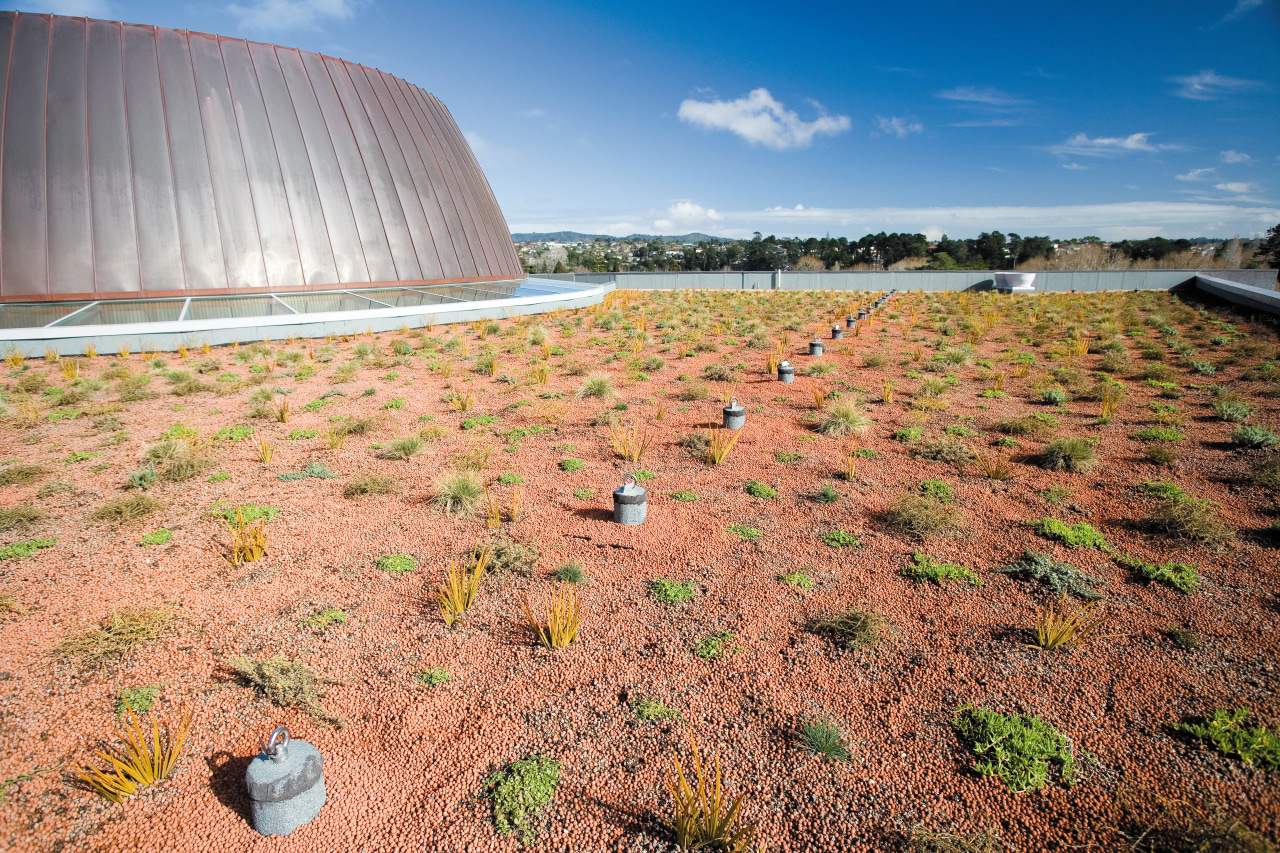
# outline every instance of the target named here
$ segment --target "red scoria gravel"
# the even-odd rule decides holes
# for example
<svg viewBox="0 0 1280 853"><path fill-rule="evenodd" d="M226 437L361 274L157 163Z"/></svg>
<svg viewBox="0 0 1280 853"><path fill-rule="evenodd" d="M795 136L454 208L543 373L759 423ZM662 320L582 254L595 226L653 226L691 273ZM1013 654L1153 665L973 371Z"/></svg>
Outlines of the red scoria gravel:
<svg viewBox="0 0 1280 853"><path fill-rule="evenodd" d="M13 603L0 630L0 838L17 851L511 851L521 842L495 831L484 780L511 761L539 753L562 761L561 779L530 849L554 851L670 851L668 778L673 754L690 755L683 722L637 720L632 703L652 698L682 712L708 761L718 754L725 786L772 851L899 850L912 827L961 832L994 829L1017 850L1125 849L1125 803L1191 802L1205 814L1236 818L1274 843L1280 835L1280 777L1174 736L1171 725L1243 704L1276 729L1280 603L1273 495L1248 482L1249 467L1266 455L1231 445L1232 424L1212 417L1213 384L1226 386L1257 409L1249 423L1278 428L1274 373L1249 372L1275 355L1275 331L1214 303L1201 313L1162 294L1004 298L903 293L820 359L807 356L806 335L828 333L863 296L782 292L768 295L619 294L599 310L499 322L496 335L465 326L335 341L327 363L323 340L276 344L274 371L253 373L227 349L176 355L81 358L81 377L98 377L113 365L152 375L153 398L121 404L113 381L67 408L37 389L38 422L19 424L20 380L35 373L66 389L59 364L34 361L6 373L12 418L0 430L0 461L48 469L35 483L0 487L0 507L37 506L44 518L0 532L0 545L53 537L36 555L0 561L0 589ZM504 509L522 488L523 513L499 532L540 554L534 567L485 578L475 605L453 630L443 624L433 598L450 560L494 536L480 513L456 519L435 508L436 482L475 447L490 452L482 478ZM162 721L193 709L191 734L173 776L119 807L71 785L71 774L124 735L115 710L121 689L162 685L155 707ZM1077 780L1018 795L969 769L974 759L949 726L962 704L1037 715L1069 738L1080 762ZM281 723L323 752L329 800L317 819L286 838L260 838L250 826L242 776L261 738ZM1029 646L1045 589L995 572L1031 547L1104 580L1105 638L1070 652ZM176 422L209 439L225 426L251 425L252 438L196 448L215 464L186 482L161 481L147 491L163 509L118 527L90 514L119 496L147 450ZM892 433L916 425L929 440L962 425L970 448L993 455L997 422L1039 411L1060 422L1048 438L1019 437L1007 483L918 458ZM1110 424L1097 425L1100 402L1077 399L1057 409L1039 402L1050 371L1069 367L1089 386L1104 354L1071 357L1062 343L1075 323L1091 342L1105 319L1121 324L1126 398ZM54 648L116 607L164 604L175 616L161 637L100 668L54 656ZM324 708L343 723L330 726L252 692L224 664L239 655L300 659L320 674ZM1025 522L1046 517L1093 524L1120 554L1196 564L1204 586L1192 595L1141 581L1101 551L1042 540ZM1157 504L1131 487L1160 479L1213 502L1234 538L1217 547L1160 536L1142 520ZM526 592L540 613L556 567L576 559L583 567L581 635L562 651L538 648L518 606ZM917 543L893 532L883 516L896 498L926 478L950 483L962 518L958 529ZM817 384L864 402L872 422L852 481L840 475L850 439L819 435L812 393ZM227 562L220 505L272 505L267 557L236 567ZM885 615L892 625L880 646L850 652L810 629L815 620L856 605ZM706 465L678 441L720 421L722 392L748 407L744 434L721 465ZM1172 404L1185 416L1173 468L1151 465L1133 432L1154 425L1152 404ZM1100 467L1082 475L1042 470L1032 458L1051 437L1095 438ZM610 492L636 467L648 470L648 521L638 528L613 524ZM843 727L851 759L836 763L808 753L795 733L802 720L827 714ZM918 584L900 575L915 551L976 570L983 586ZM1157 314L1218 368L1212 378L1191 372L1141 319ZM919 374L941 346L964 343L963 311L990 323L969 362ZM651 443L639 464L620 460L603 425L607 416L648 429ZM1140 377L1140 345L1158 348L1183 397L1166 400ZM251 417L249 395L258 387L288 390L290 421ZM372 430L330 450L322 434L339 416L377 417ZM162 373L207 362L207 390L176 397ZM763 372L765 358L784 333L798 379L786 386ZM391 461L370 448L433 426L418 456ZM659 604L648 591L655 578L694 582L698 594L682 605ZM956 381L937 410L915 407L919 383L951 373ZM708 382L710 398L682 400L708 365L738 366L734 382ZM344 488L362 473L393 479L395 493L344 498ZM732 631L735 654L705 661L694 650L715 631ZM528 379L542 352L525 341L539 327L553 348L547 385ZM617 398L575 398L585 372L609 375ZM416 556L420 568L398 576L375 565L392 552ZM303 620L324 606L344 610L346 622L311 629ZM1163 632L1175 624L1199 635L1200 647L1181 651ZM444 400L447 388L474 393L474 409L455 413ZM837 529L856 535L861 547L831 548L819 535ZM337 478L277 479L321 461ZM814 579L809 591L779 582L779 574L803 570ZM648 341L633 355L623 329L644 324ZM414 675L441 666L453 679L431 688ZM495 376L476 374L476 355L494 348ZM748 479L777 489L776 499L750 497ZM137 544L162 526L174 534L166 545ZM827 505L810 498L828 481L840 497ZM448 339L465 339L468 356L438 350ZM1003 371L1007 396L981 397ZM272 461L259 462L252 440L273 444ZM1017 352L1035 356L1024 376L1012 367ZM734 535L731 524L758 529L755 542ZM833 366L824 377L803 375L817 361ZM748 346L756 321L768 348ZM501 472L519 473L522 485L498 484ZM581 471L561 471L563 458L582 459ZM394 356L397 339L416 354Z"/></svg>

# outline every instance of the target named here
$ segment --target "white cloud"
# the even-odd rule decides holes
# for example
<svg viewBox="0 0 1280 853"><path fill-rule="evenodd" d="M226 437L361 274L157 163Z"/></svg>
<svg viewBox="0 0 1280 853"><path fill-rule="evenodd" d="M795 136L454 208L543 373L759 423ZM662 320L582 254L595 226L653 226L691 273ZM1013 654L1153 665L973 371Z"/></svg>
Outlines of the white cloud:
<svg viewBox="0 0 1280 853"><path fill-rule="evenodd" d="M1254 184L1247 182L1227 182L1215 184L1215 188L1227 192L1239 194L1245 194L1254 192L1258 189Z"/></svg>
<svg viewBox="0 0 1280 853"><path fill-rule="evenodd" d="M1088 170L1092 168L1075 162L1068 163L1064 163L1062 168L1075 171Z"/></svg>
<svg viewBox="0 0 1280 853"><path fill-rule="evenodd" d="M1264 0L1238 0L1235 8L1219 21L1219 25L1227 23L1264 4Z"/></svg>
<svg viewBox="0 0 1280 853"><path fill-rule="evenodd" d="M653 223L654 228L661 231L676 229L687 231L714 226L724 220L724 216L713 208L707 208L689 201L680 201L657 214L660 218L655 219Z"/></svg>
<svg viewBox="0 0 1280 853"><path fill-rule="evenodd" d="M1184 174L1175 175L1176 180L1183 181L1195 181L1208 180L1217 170L1213 168L1204 168L1200 169L1194 169Z"/></svg>
<svg viewBox="0 0 1280 853"><path fill-rule="evenodd" d="M352 17L363 0L253 0L249 4L232 3L225 8L237 18L239 26L245 29L257 31L318 30L326 23L344 21Z"/></svg>
<svg viewBox="0 0 1280 853"><path fill-rule="evenodd" d="M935 97L972 104L978 104L991 107L1007 107L1023 105L1029 103L1024 100L990 87L977 88L970 86L962 86L937 93Z"/></svg>
<svg viewBox="0 0 1280 853"><path fill-rule="evenodd" d="M1244 164L1251 163L1253 159L1250 155L1232 150L1227 150L1219 153L1219 158L1222 163L1229 164Z"/></svg>
<svg viewBox="0 0 1280 853"><path fill-rule="evenodd" d="M896 117L887 117L877 116L880 132L901 139L915 133L923 133L923 124L914 118Z"/></svg>
<svg viewBox="0 0 1280 853"><path fill-rule="evenodd" d="M1183 146L1172 144L1154 144L1150 142L1151 133L1135 133L1125 137L1102 137L1090 139L1085 133L1078 133L1063 143L1049 148L1056 154L1079 156L1111 157L1132 153L1149 153L1168 150L1181 150Z"/></svg>
<svg viewBox="0 0 1280 853"><path fill-rule="evenodd" d="M678 113L680 120L711 130L729 130L753 144L759 144L774 150L809 147L816 135L835 135L849 130L852 124L848 116L831 116L821 112L817 119L807 122L773 98L766 88L757 88L746 96L732 101L702 101L687 99L681 103Z"/></svg>
<svg viewBox="0 0 1280 853"><path fill-rule="evenodd" d="M1195 100L1216 100L1236 92L1245 91L1262 87L1261 82L1219 75L1213 69L1203 70L1198 74L1189 76L1169 78L1170 82L1178 83L1180 88L1173 93L1179 97Z"/></svg>
<svg viewBox="0 0 1280 853"><path fill-rule="evenodd" d="M115 15L107 0L43 0L43 2L20 2L15 5L23 11L37 12L76 17L86 17L104 19L113 19Z"/></svg>
<svg viewBox="0 0 1280 853"><path fill-rule="evenodd" d="M549 117L548 111L542 108L533 108L517 112L517 116L521 118L532 119L541 119Z"/></svg>

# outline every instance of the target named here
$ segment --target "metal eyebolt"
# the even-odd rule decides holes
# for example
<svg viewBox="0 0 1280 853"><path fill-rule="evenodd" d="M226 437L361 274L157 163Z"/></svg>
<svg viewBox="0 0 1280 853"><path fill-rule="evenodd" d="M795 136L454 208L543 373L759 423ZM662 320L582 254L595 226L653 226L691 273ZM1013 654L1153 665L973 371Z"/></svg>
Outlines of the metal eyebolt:
<svg viewBox="0 0 1280 853"><path fill-rule="evenodd" d="M283 761L287 756L287 751L290 740L290 735L286 726L280 726L273 730L269 737L263 744L263 752L274 762Z"/></svg>

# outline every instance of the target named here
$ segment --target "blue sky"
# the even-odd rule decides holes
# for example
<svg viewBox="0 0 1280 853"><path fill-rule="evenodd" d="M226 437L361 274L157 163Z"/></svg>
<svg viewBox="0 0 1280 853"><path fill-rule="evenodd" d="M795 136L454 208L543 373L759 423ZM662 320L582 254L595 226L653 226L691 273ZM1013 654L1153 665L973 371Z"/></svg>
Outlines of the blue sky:
<svg viewBox="0 0 1280 853"><path fill-rule="evenodd" d="M1250 236L1280 223L1280 0L1131 0L1070 3L703 3L513 2L482 0L450 4L388 0L166 0L31 0L15 8L117 19L262 40L326 53L389 71L435 94L448 106L478 155L512 231L575 230L593 233L684 233L860 236L882 230L968 237L993 229L1059 237Z"/></svg>

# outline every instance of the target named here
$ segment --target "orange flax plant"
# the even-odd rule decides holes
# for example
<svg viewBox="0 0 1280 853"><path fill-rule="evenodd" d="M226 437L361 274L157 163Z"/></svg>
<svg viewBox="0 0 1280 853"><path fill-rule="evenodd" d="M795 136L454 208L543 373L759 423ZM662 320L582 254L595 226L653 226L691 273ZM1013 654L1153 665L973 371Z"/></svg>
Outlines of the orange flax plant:
<svg viewBox="0 0 1280 853"><path fill-rule="evenodd" d="M569 584L557 583L552 589L546 611L546 626L535 616L527 593L522 596L520 603L521 609L526 621L534 631L540 644L547 649L566 648L576 637L581 625L581 610L577 590Z"/></svg>
<svg viewBox="0 0 1280 853"><path fill-rule="evenodd" d="M185 710L176 731L171 730L166 724L163 739L155 712L151 712L151 732L148 738L127 700L124 705L130 720L126 730L127 739L124 746L111 752L99 751L95 754L112 765L109 769L87 766L75 774L77 786L94 793L115 804L120 804L137 793L139 789L163 780L172 772L185 744L192 720L191 709Z"/></svg>
<svg viewBox="0 0 1280 853"><path fill-rule="evenodd" d="M716 755L714 784L709 780L700 757L694 735L690 730L695 785L691 785L678 756L673 756L674 770L665 785L675 805L674 816L668 823L681 850L714 850L729 853L763 853L764 846L756 842L756 825L741 823L741 811L745 794L739 794L731 803L722 788L720 761Z"/></svg>

